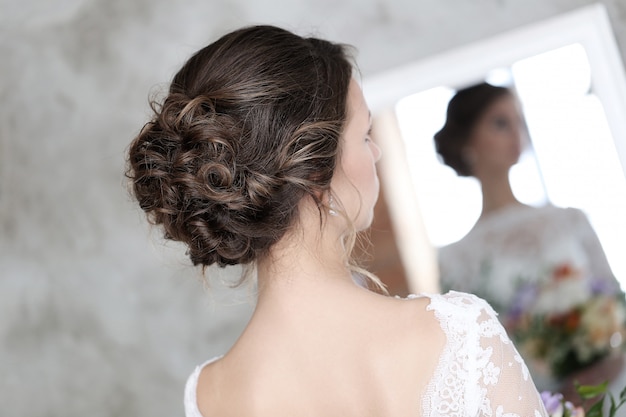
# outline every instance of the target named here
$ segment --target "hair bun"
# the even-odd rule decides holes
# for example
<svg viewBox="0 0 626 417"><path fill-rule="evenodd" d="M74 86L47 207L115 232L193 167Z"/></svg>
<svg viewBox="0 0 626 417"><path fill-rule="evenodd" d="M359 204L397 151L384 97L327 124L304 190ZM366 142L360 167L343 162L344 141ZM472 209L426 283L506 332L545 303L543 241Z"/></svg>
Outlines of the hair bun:
<svg viewBox="0 0 626 417"><path fill-rule="evenodd" d="M256 26L229 33L193 55L175 76L162 103L152 100L154 115L130 145L127 176L131 179L134 195L152 223L163 226L165 237L186 243L193 264L225 266L250 263L264 256L296 221L300 199L307 195L319 202L320 192L329 189L337 157L340 131L346 118L347 91L352 75L352 67L342 46L325 41L303 38L282 29L268 26Z"/></svg>

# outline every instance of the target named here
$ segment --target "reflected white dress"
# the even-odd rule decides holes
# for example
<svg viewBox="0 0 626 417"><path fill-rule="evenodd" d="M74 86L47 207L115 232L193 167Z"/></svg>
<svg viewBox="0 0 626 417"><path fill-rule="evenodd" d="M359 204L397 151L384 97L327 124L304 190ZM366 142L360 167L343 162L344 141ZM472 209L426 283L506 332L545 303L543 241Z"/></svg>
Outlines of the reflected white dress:
<svg viewBox="0 0 626 417"><path fill-rule="evenodd" d="M612 273L600 243L586 216L581 210L573 208L561 208L551 205L536 208L520 205L505 208L481 218L465 237L453 244L440 248L438 256L440 272L441 286L444 291L451 289L475 294L488 301L497 312L503 313L511 306L520 284L539 284L543 281L552 279L547 272L559 266L566 266L593 280L606 291L617 293L621 288ZM537 372L531 359L527 357L527 361L539 390L556 388L556 381L544 371ZM559 303L572 303L571 295L553 299L555 308Z"/></svg>
<svg viewBox="0 0 626 417"><path fill-rule="evenodd" d="M434 374L421 401L417 398L415 416L430 417L548 417L545 409L526 366L490 307L485 301L469 294L451 292L444 295L420 295L431 299L427 309L433 311L447 339L443 350L438 358L432 358L438 362ZM184 400L186 417L214 417L201 415L197 406L196 392L198 377L204 366L220 358L215 358L197 367L187 381Z"/></svg>

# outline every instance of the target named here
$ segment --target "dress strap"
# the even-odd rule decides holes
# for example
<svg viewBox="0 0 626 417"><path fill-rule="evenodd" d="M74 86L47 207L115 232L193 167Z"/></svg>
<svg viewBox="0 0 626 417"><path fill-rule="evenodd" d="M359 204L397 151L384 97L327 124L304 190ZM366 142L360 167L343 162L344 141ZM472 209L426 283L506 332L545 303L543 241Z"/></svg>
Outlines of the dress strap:
<svg viewBox="0 0 626 417"><path fill-rule="evenodd" d="M193 372L189 377L185 386L184 399L185 417L203 417L198 408L197 401L197 385L199 376L204 367L222 358L224 355L220 355L206 361L200 365L196 366Z"/></svg>

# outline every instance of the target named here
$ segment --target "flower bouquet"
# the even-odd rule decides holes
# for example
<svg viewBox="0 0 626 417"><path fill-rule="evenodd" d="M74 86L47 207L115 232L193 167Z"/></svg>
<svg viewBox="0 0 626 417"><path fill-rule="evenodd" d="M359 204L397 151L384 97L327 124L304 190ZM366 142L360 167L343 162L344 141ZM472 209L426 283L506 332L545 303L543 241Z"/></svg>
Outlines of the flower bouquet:
<svg viewBox="0 0 626 417"><path fill-rule="evenodd" d="M609 288L601 281L595 281L583 276L579 271L570 264L566 263L555 266L548 271L548 279L540 283L519 283L511 304L500 314L503 324L525 358L531 360L553 378L560 380L573 373L606 358L620 347L626 335L625 325L626 311L623 293L615 288Z"/></svg>

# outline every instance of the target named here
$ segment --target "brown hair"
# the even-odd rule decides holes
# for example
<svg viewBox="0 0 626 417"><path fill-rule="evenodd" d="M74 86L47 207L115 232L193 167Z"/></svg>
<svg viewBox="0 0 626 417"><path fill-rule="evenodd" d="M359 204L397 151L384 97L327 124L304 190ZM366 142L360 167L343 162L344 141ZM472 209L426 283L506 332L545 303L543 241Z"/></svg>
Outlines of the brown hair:
<svg viewBox="0 0 626 417"><path fill-rule="evenodd" d="M166 238L185 243L194 266L249 264L268 254L270 247L282 237L298 217L298 203L305 195L313 198L319 207L323 206L320 196L329 190L339 152L339 139L346 119L348 90L353 68L346 46L315 38L305 38L273 26L251 26L229 33L199 51L188 60L173 79L166 97L162 102L151 101L154 114L129 147L127 175L131 181L134 195L152 223L162 226Z"/></svg>
<svg viewBox="0 0 626 417"><path fill-rule="evenodd" d="M513 94L510 90L504 87L494 86L486 83L482 83L459 90L448 104L445 124L434 136L436 149L445 164L453 168L459 176L472 176L471 168L464 156L465 149L475 127L490 106L501 97Z"/></svg>

